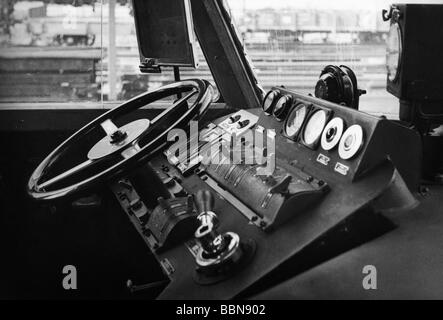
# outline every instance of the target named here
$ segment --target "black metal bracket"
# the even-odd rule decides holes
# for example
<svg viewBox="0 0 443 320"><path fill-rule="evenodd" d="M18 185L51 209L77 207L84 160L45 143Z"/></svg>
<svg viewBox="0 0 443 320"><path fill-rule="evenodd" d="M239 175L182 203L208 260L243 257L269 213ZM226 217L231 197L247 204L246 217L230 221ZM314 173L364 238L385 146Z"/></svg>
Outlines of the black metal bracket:
<svg viewBox="0 0 443 320"><path fill-rule="evenodd" d="M174 79L176 82L181 81L180 73L180 69L179 66L174 66L173 69L174 75ZM177 93L177 100L181 99L182 98L182 94L180 93L181 92Z"/></svg>
<svg viewBox="0 0 443 320"><path fill-rule="evenodd" d="M382 10L382 17L383 21L387 21L391 19L394 21L398 21L401 17L401 15L400 11L396 6L392 5L389 10L389 11L385 9Z"/></svg>
<svg viewBox="0 0 443 320"><path fill-rule="evenodd" d="M159 65L157 65L155 59L150 59L146 58L143 62L140 63L139 68L142 73L161 73L161 69Z"/></svg>

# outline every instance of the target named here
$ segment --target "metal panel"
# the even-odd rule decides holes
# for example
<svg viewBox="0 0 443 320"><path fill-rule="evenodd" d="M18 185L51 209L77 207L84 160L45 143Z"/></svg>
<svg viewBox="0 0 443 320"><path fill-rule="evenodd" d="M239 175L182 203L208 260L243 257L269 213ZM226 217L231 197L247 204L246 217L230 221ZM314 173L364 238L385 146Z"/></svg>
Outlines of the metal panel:
<svg viewBox="0 0 443 320"><path fill-rule="evenodd" d="M256 82L251 69L245 57L237 37L225 14L223 14L223 7L215 0L191 0L192 10L195 30L201 47L219 89L227 104L236 108L256 108L260 106L262 98L260 89Z"/></svg>

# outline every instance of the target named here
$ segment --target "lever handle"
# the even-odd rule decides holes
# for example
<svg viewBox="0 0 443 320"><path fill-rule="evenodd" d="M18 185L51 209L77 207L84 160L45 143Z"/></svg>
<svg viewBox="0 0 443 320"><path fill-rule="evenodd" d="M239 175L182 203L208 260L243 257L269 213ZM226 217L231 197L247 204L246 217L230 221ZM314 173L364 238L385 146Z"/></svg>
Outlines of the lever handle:
<svg viewBox="0 0 443 320"><path fill-rule="evenodd" d="M166 286L168 283L168 281L163 281L165 280L150 283L139 285L134 285L132 281L133 280L128 279L126 283L126 286L130 293L134 293L140 291L148 290L157 288L162 286Z"/></svg>
<svg viewBox="0 0 443 320"><path fill-rule="evenodd" d="M212 193L208 190L200 190L195 194L194 199L195 203L199 213L203 213L211 211L212 213L214 206L214 197Z"/></svg>

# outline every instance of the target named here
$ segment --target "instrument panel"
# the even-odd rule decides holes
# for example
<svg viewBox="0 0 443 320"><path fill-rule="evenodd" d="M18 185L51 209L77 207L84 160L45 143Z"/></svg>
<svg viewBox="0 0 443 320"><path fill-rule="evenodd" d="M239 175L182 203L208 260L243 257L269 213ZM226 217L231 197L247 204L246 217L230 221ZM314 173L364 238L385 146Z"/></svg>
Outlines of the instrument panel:
<svg viewBox="0 0 443 320"><path fill-rule="evenodd" d="M356 156L360 151L364 143L365 136L363 128L358 124L352 124L350 128L346 128L346 123L344 119L338 116L332 117L333 113L331 109L311 103L307 103L299 100L285 93L281 93L275 89L268 92L262 106L265 115L272 116L279 122L284 121L284 127L282 131L282 135L294 141L296 141L311 149L315 150L319 148L329 152L337 147L339 156L343 160L348 160ZM269 110L273 110L272 114Z"/></svg>
<svg viewBox="0 0 443 320"><path fill-rule="evenodd" d="M332 239L342 250L357 245L346 237L341 240L343 227L360 236L370 233L377 236L380 216L372 212L358 213L380 197L393 181L400 185L405 184L412 190L418 186L419 164L408 158L406 150L399 145L398 140L412 146L418 146L420 138L411 130L386 119L369 115L353 109L275 86L265 97L261 110L241 110L212 122L200 129L198 147L194 153L179 155L168 147L149 162L171 193L171 198L160 199L160 204L150 212L135 212L125 201L121 204L164 269L171 282L158 297L164 299L232 298L246 296L272 279L282 277L281 267L295 274L304 271L296 266L314 264L327 258L323 255L339 254L334 248L320 249ZM239 161L230 161L238 146L233 142L232 137L242 138L249 136L255 137L252 143L240 143L242 154L251 149L262 151L270 156L264 163L249 163L246 156ZM121 184L114 186L120 202L127 188ZM204 161L204 153L209 150L217 150L210 156L220 161ZM266 137L266 146L257 144L256 137ZM271 163L274 170L263 174L263 170ZM275 144L275 148L270 148L269 141ZM211 148L218 143L222 148Z"/></svg>

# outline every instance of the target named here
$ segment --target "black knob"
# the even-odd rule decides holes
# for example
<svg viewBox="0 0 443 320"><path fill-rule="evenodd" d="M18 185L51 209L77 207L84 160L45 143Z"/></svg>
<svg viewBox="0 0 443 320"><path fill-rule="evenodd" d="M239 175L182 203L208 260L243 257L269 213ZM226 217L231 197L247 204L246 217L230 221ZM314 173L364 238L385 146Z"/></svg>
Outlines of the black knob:
<svg viewBox="0 0 443 320"><path fill-rule="evenodd" d="M194 196L194 200L199 213L207 212L209 211L213 211L214 205L214 197L212 193L208 190L199 190Z"/></svg>
<svg viewBox="0 0 443 320"><path fill-rule="evenodd" d="M246 127L250 122L248 119L244 119L246 120L240 121L238 122L237 127L239 129Z"/></svg>
<svg viewBox="0 0 443 320"><path fill-rule="evenodd" d="M233 116L229 117L229 123L231 123L231 124L236 122L240 120L241 116L239 115L235 115L237 116Z"/></svg>

